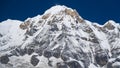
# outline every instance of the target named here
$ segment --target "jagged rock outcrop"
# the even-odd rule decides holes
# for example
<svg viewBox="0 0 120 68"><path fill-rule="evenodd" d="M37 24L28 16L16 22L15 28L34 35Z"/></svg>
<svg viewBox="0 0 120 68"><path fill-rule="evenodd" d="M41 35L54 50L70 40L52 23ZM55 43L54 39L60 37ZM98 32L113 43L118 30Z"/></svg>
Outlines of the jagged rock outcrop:
<svg viewBox="0 0 120 68"><path fill-rule="evenodd" d="M57 68L68 68L67 64L63 63L65 62L60 63L62 62L58 63L57 64Z"/></svg>
<svg viewBox="0 0 120 68"><path fill-rule="evenodd" d="M7 55L3 56L0 57L0 62L3 64L7 64L9 61L9 59Z"/></svg>
<svg viewBox="0 0 120 68"><path fill-rule="evenodd" d="M38 55L34 55L32 56L30 61L33 66L35 66L39 63L39 59L36 58L37 56Z"/></svg>
<svg viewBox="0 0 120 68"><path fill-rule="evenodd" d="M105 52L98 52L100 53L96 53L95 57L96 63L100 65L101 66L103 66L107 64L109 59L108 53L107 55Z"/></svg>

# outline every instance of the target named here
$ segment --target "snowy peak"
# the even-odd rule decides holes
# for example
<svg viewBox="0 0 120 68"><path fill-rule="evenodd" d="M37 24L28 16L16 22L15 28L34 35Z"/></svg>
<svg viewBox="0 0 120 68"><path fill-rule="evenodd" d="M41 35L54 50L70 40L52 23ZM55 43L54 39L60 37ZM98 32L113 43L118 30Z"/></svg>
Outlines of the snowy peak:
<svg viewBox="0 0 120 68"><path fill-rule="evenodd" d="M46 11L45 12L44 14L51 14L52 15L61 13L67 11L65 10L69 10L71 12L75 11L74 10L63 5L57 5L52 7Z"/></svg>
<svg viewBox="0 0 120 68"><path fill-rule="evenodd" d="M104 28L107 28L108 30L112 30L116 27L116 23L112 20L110 20L104 24Z"/></svg>
<svg viewBox="0 0 120 68"><path fill-rule="evenodd" d="M57 5L55 6L54 6L47 10L43 15L39 15L35 17L31 18L29 18L26 20L25 21L25 22L20 25L20 28L24 30L25 29L29 29L30 26L33 27L31 26L35 27L33 26L37 27L35 26L40 27L41 26L43 22L47 22L47 24L54 23L62 22L65 23L73 22L75 25L75 22L79 23L83 23L84 21L85 20L81 17L80 16L77 11L67 7L63 5L61 6L62 5Z"/></svg>
<svg viewBox="0 0 120 68"><path fill-rule="evenodd" d="M0 67L5 68L22 68L64 68L101 68L99 67L105 68L109 68L110 65L114 65L117 59L117 63L118 62L120 58L119 59L120 49L120 25L111 20L109 21L104 25L100 25L96 23L93 23L87 20L84 20L77 12L77 11L67 7L63 5L56 5L47 10L43 15L39 15L32 18L29 18L22 22L15 20L8 20L1 23L0 24ZM109 62L112 58L116 59L113 63ZM116 68L114 66L110 68L114 68ZM108 65L110 63L112 64Z"/></svg>
<svg viewBox="0 0 120 68"><path fill-rule="evenodd" d="M52 16L62 15L60 16L66 15L70 15L71 17L75 17L80 20L83 20L77 12L77 11L67 7L63 5L61 6L62 5L58 5L54 6L49 9L44 13L42 18L45 19Z"/></svg>
<svg viewBox="0 0 120 68"><path fill-rule="evenodd" d="M56 14L61 12L62 11L66 11L64 10L68 8L67 7L63 5L61 6L62 5L57 5L52 7L46 11L45 12L44 14L50 14L48 13L52 14ZM69 7L69 9L70 9L70 8ZM72 10L72 9L71 8L71 10Z"/></svg>
<svg viewBox="0 0 120 68"><path fill-rule="evenodd" d="M77 11L67 7L65 6L58 5L54 6L47 10L43 15L39 15L35 17L31 18L29 18L26 20L25 21L25 22L20 25L20 28L24 30L27 29L28 32L31 28L37 28L38 29L42 27L45 23L48 24L58 24L56 23L67 25L65 26L71 27L72 25L70 24L83 23L84 21L85 20L81 17L80 16L77 12ZM58 27L61 27L61 25L58 25Z"/></svg>

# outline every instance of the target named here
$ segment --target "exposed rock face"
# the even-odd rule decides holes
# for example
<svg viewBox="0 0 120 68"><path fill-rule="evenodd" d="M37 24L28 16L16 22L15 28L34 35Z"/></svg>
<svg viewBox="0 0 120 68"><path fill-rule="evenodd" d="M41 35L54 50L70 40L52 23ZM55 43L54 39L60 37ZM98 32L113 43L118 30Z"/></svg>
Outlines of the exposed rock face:
<svg viewBox="0 0 120 68"><path fill-rule="evenodd" d="M69 59L69 57L65 55L61 55L61 59L64 61L68 61Z"/></svg>
<svg viewBox="0 0 120 68"><path fill-rule="evenodd" d="M108 21L106 24L102 25L88 21L79 16L79 15L76 10L74 10L65 6L62 6L58 5L53 7L46 11L43 15L39 15L35 17L31 18L29 18L20 24L19 21L13 21L9 20L2 23L0 23L0 67L5 68L101 68L99 67L106 68L119 68L120 66L120 58L119 60L120 54L120 26L119 24L114 22L115 21ZM5 31L1 30L6 26L6 24L4 25L5 22L14 22L14 23L15 25L11 24L7 25L9 26ZM15 24L15 22L17 22L17 24Z"/></svg>
<svg viewBox="0 0 120 68"><path fill-rule="evenodd" d="M75 17L79 22L83 22L84 21L81 17L80 19L78 12L75 10L71 11L70 9L65 9L65 13L72 16L73 17Z"/></svg>
<svg viewBox="0 0 120 68"><path fill-rule="evenodd" d="M46 19L51 15L49 14L45 14L47 15L43 15L42 19Z"/></svg>
<svg viewBox="0 0 120 68"><path fill-rule="evenodd" d="M49 50L45 50L43 55L48 58L50 58L52 55L52 51Z"/></svg>
<svg viewBox="0 0 120 68"><path fill-rule="evenodd" d="M23 30L28 28L30 24L30 23L31 22L27 21L24 23L20 24L20 28L23 29Z"/></svg>
<svg viewBox="0 0 120 68"><path fill-rule="evenodd" d="M103 52L99 52L101 53L97 53L95 57L95 59L98 65L99 64L101 66L103 66L107 64L109 59L108 56L109 55Z"/></svg>
<svg viewBox="0 0 120 68"><path fill-rule="evenodd" d="M0 34L0 38L1 37L4 35Z"/></svg>
<svg viewBox="0 0 120 68"><path fill-rule="evenodd" d="M43 55L43 51L41 49L37 49L36 52L39 56L42 56Z"/></svg>
<svg viewBox="0 0 120 68"><path fill-rule="evenodd" d="M63 63L57 63L57 68L68 68L67 63L66 65L63 61Z"/></svg>
<svg viewBox="0 0 120 68"><path fill-rule="evenodd" d="M71 62L67 62L68 66L71 68L82 68L82 66L76 61L69 61Z"/></svg>
<svg viewBox="0 0 120 68"><path fill-rule="evenodd" d="M3 56L1 56L0 59L0 63L5 64L7 64L9 61L9 59L7 55Z"/></svg>
<svg viewBox="0 0 120 68"><path fill-rule="evenodd" d="M113 30L115 27L112 23L108 22L104 27L105 28L110 29L108 30Z"/></svg>
<svg viewBox="0 0 120 68"><path fill-rule="evenodd" d="M27 51L28 55L31 55L34 51L34 49L30 48L28 48Z"/></svg>
<svg viewBox="0 0 120 68"><path fill-rule="evenodd" d="M60 56L60 52L58 51L54 51L53 54L54 57L59 58Z"/></svg>
<svg viewBox="0 0 120 68"><path fill-rule="evenodd" d="M27 49L16 48L15 50L18 54L19 53L20 56L22 56L26 54L27 53Z"/></svg>
<svg viewBox="0 0 120 68"><path fill-rule="evenodd" d="M116 48L111 51L112 54L112 58L115 58L119 56L120 54L120 48Z"/></svg>
<svg viewBox="0 0 120 68"><path fill-rule="evenodd" d="M35 58L38 56L34 55L32 56L30 61L33 66L35 66L39 63L39 59Z"/></svg>

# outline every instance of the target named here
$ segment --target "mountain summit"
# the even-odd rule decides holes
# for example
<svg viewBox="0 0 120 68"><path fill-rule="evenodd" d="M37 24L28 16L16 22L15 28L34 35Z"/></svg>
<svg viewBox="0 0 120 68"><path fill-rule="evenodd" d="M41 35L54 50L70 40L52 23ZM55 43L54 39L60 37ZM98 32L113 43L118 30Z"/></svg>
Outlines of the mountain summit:
<svg viewBox="0 0 120 68"><path fill-rule="evenodd" d="M120 55L119 57L120 51L120 25L111 20L110 20L103 25L100 25L96 23L93 23L89 21L84 19L78 14L76 10L66 7L67 6L56 5L47 10L43 15L39 15L32 18L27 18L24 22L16 20L11 20L9 19L0 23L0 67L3 68L101 68L99 67L106 68L115 68L120 67Z"/></svg>

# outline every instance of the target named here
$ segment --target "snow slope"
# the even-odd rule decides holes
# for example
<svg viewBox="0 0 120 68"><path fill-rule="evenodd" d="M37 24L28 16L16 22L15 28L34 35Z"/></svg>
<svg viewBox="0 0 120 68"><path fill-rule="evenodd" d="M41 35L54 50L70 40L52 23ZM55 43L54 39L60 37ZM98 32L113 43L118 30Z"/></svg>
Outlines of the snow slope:
<svg viewBox="0 0 120 68"><path fill-rule="evenodd" d="M9 48L15 47L22 44L23 41L22 40L24 36L25 32L25 31L19 28L19 26L22 22L23 24L23 22L15 20L11 20L9 19L0 23L0 36L1 34L0 41L0 51L5 50L7 50L8 49L9 51ZM18 40L19 40L19 41L18 42Z"/></svg>

